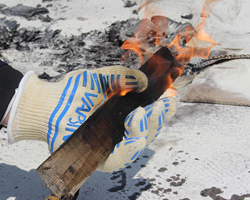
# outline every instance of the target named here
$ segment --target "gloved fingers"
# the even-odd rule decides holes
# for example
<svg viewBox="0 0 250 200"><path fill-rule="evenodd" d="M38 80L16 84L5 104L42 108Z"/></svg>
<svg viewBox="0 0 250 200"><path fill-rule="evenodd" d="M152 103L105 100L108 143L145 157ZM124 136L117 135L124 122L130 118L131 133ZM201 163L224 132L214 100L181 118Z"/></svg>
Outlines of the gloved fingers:
<svg viewBox="0 0 250 200"><path fill-rule="evenodd" d="M144 137L133 137L129 138L123 137L123 140L116 145L113 151L106 160L101 163L97 170L106 172L110 172L117 171L131 164L143 151L146 145L146 138Z"/></svg>
<svg viewBox="0 0 250 200"><path fill-rule="evenodd" d="M125 90L138 92L142 92L147 88L148 84L148 80L145 74L139 70L138 70L127 68L123 66L108 66L110 67L105 67L97 69L99 75L98 75L100 80L104 86L107 85L111 92L115 92L119 90L123 91ZM104 90L108 88L103 88Z"/></svg>
<svg viewBox="0 0 250 200"><path fill-rule="evenodd" d="M140 107L130 113L125 120L125 135L120 143L117 144L113 151L109 156L98 168L98 170L108 172L116 171L127 166L135 160L143 151L146 146L152 142L159 133L163 125L166 120L172 117L176 110L176 106L174 98L163 98L151 104L144 108Z"/></svg>
<svg viewBox="0 0 250 200"><path fill-rule="evenodd" d="M139 107L133 111L126 117L124 127L125 125L125 136L126 138L137 137L143 137L147 138L148 134L148 124L147 115L146 117L145 109L141 107Z"/></svg>
<svg viewBox="0 0 250 200"><path fill-rule="evenodd" d="M174 98L164 98L159 100L145 107L146 114L148 121L148 132L147 145L148 145L158 136L165 121L169 119L174 115L176 108L176 104Z"/></svg>

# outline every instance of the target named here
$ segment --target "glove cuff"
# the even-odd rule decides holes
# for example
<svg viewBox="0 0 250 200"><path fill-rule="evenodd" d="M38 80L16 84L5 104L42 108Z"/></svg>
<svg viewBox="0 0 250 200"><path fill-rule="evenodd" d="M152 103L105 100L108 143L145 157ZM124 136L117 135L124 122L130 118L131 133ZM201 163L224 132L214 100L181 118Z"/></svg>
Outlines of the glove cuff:
<svg viewBox="0 0 250 200"><path fill-rule="evenodd" d="M34 71L28 71L21 80L19 84L18 90L17 88L16 90L15 99L12 106L8 123L7 127L8 139L8 143L11 144L15 143L16 142L15 137L15 133L13 136L13 131L12 129L15 117L19 103L21 99L24 88L25 83L26 83L30 76L30 75L34 73Z"/></svg>
<svg viewBox="0 0 250 200"><path fill-rule="evenodd" d="M8 138L8 142L11 144L21 140L27 140L31 139L38 140L47 141L47 134L49 117L48 113L51 113L53 108L57 102L55 100L59 92L55 84L55 87L51 86L53 84L38 79L34 72L35 71L28 71L24 76L21 81L19 85L13 105L11 109L10 115L7 127Z"/></svg>

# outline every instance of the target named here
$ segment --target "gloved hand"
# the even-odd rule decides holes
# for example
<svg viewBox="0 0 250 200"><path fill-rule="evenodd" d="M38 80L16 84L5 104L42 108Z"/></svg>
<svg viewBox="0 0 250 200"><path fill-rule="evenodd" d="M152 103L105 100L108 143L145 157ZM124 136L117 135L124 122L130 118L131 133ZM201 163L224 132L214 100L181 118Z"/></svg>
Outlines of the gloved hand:
<svg viewBox="0 0 250 200"><path fill-rule="evenodd" d="M147 86L147 78L141 71L129 69L121 66L113 66L90 70L79 70L68 73L61 81L53 83L46 82L37 78L33 71L26 73L19 85L18 91L11 112L7 128L9 143L13 143L22 140L32 139L46 141L48 144L50 152L53 153L81 124L85 122L88 117L107 99L109 95L115 92L119 89L133 89L137 92L141 92L145 90ZM147 137L148 143L151 141L154 135L148 134L148 130L142 131L135 130L136 125L143 116L144 127L148 123L142 108L138 108L131 116L135 116L133 120L127 120L126 125L126 135L123 140L116 147L110 157L98 168L103 171L113 171L125 166L133 161L145 147L147 143L141 144L141 140L135 138L143 137ZM152 112L151 116L158 115L162 112L161 108L166 109L162 106L152 106L147 109L149 114L151 109L155 110L159 107L161 111L156 113ZM116 161L120 156L119 162ZM149 126L151 120L148 120ZM157 125L153 123L152 127ZM120 160L124 160L121 164ZM139 147L140 151L137 154Z"/></svg>
<svg viewBox="0 0 250 200"><path fill-rule="evenodd" d="M109 172L116 171L129 165L141 154L147 145L148 145L158 136L163 125L166 120L171 118L175 114L176 106L175 99L171 97L167 98L165 97L145 107L146 108L139 107L130 113L127 117L125 121L125 135L123 138L123 140L116 145L113 151L106 160L101 163L98 168L101 171Z"/></svg>

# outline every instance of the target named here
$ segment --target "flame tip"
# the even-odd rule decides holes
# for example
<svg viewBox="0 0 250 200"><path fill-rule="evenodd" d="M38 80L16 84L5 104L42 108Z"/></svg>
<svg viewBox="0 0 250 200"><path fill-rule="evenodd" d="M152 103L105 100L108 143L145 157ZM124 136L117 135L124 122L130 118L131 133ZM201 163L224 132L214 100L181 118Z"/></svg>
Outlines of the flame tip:
<svg viewBox="0 0 250 200"><path fill-rule="evenodd" d="M217 45L209 35L205 31L205 22L211 11L220 0L206 0L203 4L201 9L202 13L202 19L201 23L194 28L192 25L187 25L184 31L178 31L175 37L171 43L166 43L167 30L168 26L168 18L166 17L164 11L163 13L159 7L155 11L152 6L148 4L153 1L149 0L142 3L142 7L144 8L143 19L148 19L142 21L137 31L133 37L129 39L124 42L121 48L124 49L128 49L133 51L137 54L140 59L140 64L150 57L151 50L157 47L167 47L172 53L176 60L181 66L181 70L180 75L189 61L196 57L208 58L211 48ZM152 30L154 31L152 34Z"/></svg>

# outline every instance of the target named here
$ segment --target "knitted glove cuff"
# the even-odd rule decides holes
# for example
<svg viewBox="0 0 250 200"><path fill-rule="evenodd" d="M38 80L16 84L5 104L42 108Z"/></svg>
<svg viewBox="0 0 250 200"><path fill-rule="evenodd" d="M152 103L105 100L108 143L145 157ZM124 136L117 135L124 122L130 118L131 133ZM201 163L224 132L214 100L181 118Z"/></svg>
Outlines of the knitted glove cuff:
<svg viewBox="0 0 250 200"><path fill-rule="evenodd" d="M34 139L38 140L47 141L46 134L47 129L48 131L48 125L49 117L48 113L51 113L52 108L58 102L53 99L58 99L58 93L61 92L56 90L56 85L38 79L34 72L35 71L28 71L24 76L19 85L13 105L11 109L10 115L7 127L8 138L8 142L11 144L21 140L28 139ZM40 95L42 91L43 95Z"/></svg>
<svg viewBox="0 0 250 200"><path fill-rule="evenodd" d="M13 144L15 142L15 138L13 134L13 130L12 129L15 117L16 112L23 92L25 83L26 83L30 76L30 75L34 73L34 71L30 71L26 73L20 82L19 85L17 92L15 96L15 99L12 106L10 115L7 127L8 139L9 144Z"/></svg>

